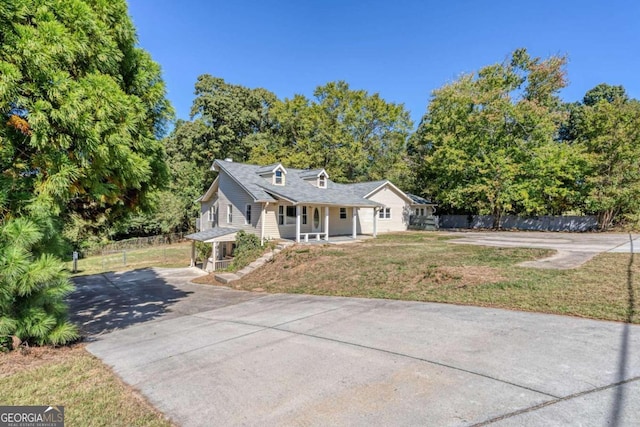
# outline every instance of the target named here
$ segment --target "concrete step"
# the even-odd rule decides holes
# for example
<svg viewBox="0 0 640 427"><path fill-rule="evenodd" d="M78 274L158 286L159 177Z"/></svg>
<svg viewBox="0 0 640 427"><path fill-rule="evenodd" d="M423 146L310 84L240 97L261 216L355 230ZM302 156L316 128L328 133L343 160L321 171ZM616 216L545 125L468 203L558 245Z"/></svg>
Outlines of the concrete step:
<svg viewBox="0 0 640 427"><path fill-rule="evenodd" d="M240 279L240 276L237 275L233 273L218 273L220 274L215 274L215 280L223 284L227 284L233 281Z"/></svg>

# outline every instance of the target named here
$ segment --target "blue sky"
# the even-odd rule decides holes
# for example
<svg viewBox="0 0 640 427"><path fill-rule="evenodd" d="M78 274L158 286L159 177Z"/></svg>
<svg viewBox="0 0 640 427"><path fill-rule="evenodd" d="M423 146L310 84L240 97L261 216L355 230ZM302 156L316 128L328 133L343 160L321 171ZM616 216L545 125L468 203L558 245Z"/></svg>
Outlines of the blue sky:
<svg viewBox="0 0 640 427"><path fill-rule="evenodd" d="M299 93L310 97L317 86L336 80L346 80L352 89L364 89L371 93L377 92L388 101L405 104L416 124L424 113L432 90L454 80L463 73L472 72L486 65L502 61L514 49L525 46L533 56L567 55L569 86L560 93L565 101L579 101L586 91L602 82L624 86L631 97L640 98L640 2L636 0L568 1L445 1L396 0L392 1L273 1L221 1L129 0L129 10L139 35L140 46L147 50L162 67L169 97L179 118L188 119L196 76L205 73L224 78L227 82L252 87L264 87L283 99Z"/></svg>

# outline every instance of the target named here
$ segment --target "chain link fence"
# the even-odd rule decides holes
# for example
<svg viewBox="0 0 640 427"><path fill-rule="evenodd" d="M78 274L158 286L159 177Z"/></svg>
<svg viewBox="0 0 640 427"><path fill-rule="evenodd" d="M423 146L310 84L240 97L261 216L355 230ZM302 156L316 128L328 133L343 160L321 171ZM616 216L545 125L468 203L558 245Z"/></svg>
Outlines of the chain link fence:
<svg viewBox="0 0 640 427"><path fill-rule="evenodd" d="M71 272L84 275L101 273L111 271L119 271L158 266L167 267L189 267L191 256L191 242L187 241L177 243L169 244L158 244L146 243L142 245L130 245L121 249L105 248L99 251L95 251L89 256L84 254L75 261L67 261L67 267Z"/></svg>

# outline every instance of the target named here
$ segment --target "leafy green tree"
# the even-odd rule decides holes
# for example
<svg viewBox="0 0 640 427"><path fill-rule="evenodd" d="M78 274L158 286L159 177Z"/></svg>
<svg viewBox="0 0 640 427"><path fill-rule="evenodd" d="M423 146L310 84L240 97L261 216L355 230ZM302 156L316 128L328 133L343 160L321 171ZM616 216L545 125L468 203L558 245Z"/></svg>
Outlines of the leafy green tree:
<svg viewBox="0 0 640 427"><path fill-rule="evenodd" d="M44 235L35 223L22 217L3 223L0 228L0 347L10 347L11 337L16 336L22 341L37 345L50 344L58 345L67 343L78 338L77 329L66 320L66 306L64 299L73 289L63 265L53 256L37 250L38 244L43 240Z"/></svg>
<svg viewBox="0 0 640 427"><path fill-rule="evenodd" d="M506 62L485 67L476 73L465 75L454 82L434 91L427 110L410 144L413 166L417 170L416 187L418 192L435 195L445 208L472 213L493 214L496 227L505 213L537 214L548 213L559 213L570 208L579 200L580 191L579 184L584 165L579 151L568 145L556 141L557 130L566 113L556 94L565 84L565 58L553 56L547 59L531 58L524 49L515 50Z"/></svg>
<svg viewBox="0 0 640 427"><path fill-rule="evenodd" d="M6 320L2 330L39 343L62 343L74 337L63 320L62 296L70 289L61 272L61 263L50 254L58 252L52 242L60 241L60 223L75 218L74 225L90 228L94 224L109 224L135 210L147 208L149 194L167 179L163 147L159 139L172 113L158 66L145 51L137 47L136 35L124 0L17 0L0 4L0 159L0 226L5 234L0 264L0 289L4 303L2 315Z"/></svg>
<svg viewBox="0 0 640 427"><path fill-rule="evenodd" d="M281 102L276 102L271 111L275 125L269 128L270 133L254 143L250 161L257 163L268 163L279 161L291 166L301 168L325 168L333 180L340 182L354 182L375 179L389 178L405 188L411 180L411 174L407 164L407 141L413 126L408 112L402 104L389 103L381 98L378 93L372 95L363 90L352 90L345 81L337 81L318 87L314 93L314 101L299 95Z"/></svg>
<svg viewBox="0 0 640 427"><path fill-rule="evenodd" d="M276 100L275 94L260 88L254 89L227 83L222 79L205 74L198 77L195 87L195 97L191 110L192 122L179 122L167 145L169 155L172 160L187 160L204 169L208 168L215 158L232 158L237 161L247 160L250 149L248 138L267 129L270 125L269 109Z"/></svg>
<svg viewBox="0 0 640 427"><path fill-rule="evenodd" d="M623 86L613 86L605 83L602 83L587 91L584 97L582 103L587 106L593 106L602 100L612 103L616 101L626 102L629 99Z"/></svg>
<svg viewBox="0 0 640 427"><path fill-rule="evenodd" d="M49 203L56 213L74 212L88 219L104 216L114 218L135 208L144 206L148 192L166 179L162 145L157 137L161 135L171 114L159 68L143 50L138 47L134 28L128 15L125 1L79 0L52 1L18 0L3 4L0 14L0 112L6 119L0 121L0 159L1 175L0 216L18 212L26 200L35 196Z"/></svg>
<svg viewBox="0 0 640 427"><path fill-rule="evenodd" d="M226 83L223 79L204 74L199 77L195 85L195 97L191 111L191 121L178 120L172 133L164 140L170 172L170 183L167 189L157 194L157 207L152 215L143 215L138 218L146 218L144 224L157 224L157 230L163 232L187 230L194 228L194 219L197 215L198 207L195 201L206 189L213 179L213 174L209 169L214 159L230 157L237 161L246 161L257 134L263 134L271 125L269 111L276 98L274 94L263 89L251 89L243 86Z"/></svg>
<svg viewBox="0 0 640 427"><path fill-rule="evenodd" d="M576 136L574 143L583 146L591 158L591 170L586 180L588 194L585 202L587 209L598 215L600 227L606 229L617 223L627 220L636 224L640 223L640 102L622 97L614 98L611 103L605 96L593 105L583 105L579 113L580 119L574 132Z"/></svg>

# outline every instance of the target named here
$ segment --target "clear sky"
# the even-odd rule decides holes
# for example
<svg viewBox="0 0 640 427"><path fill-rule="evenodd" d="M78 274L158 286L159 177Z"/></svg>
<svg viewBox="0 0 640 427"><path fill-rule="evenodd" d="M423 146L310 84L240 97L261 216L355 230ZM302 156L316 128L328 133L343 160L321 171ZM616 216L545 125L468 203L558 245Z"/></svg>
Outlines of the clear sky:
<svg viewBox="0 0 640 427"><path fill-rule="evenodd" d="M579 101L586 91L602 82L624 86L631 97L640 98L640 0L555 0L519 1L515 0L471 1L454 0L426 1L411 0L365 1L260 0L246 1L190 0L129 0L130 13L138 32L140 44L162 67L169 97L179 118L188 119L196 77L205 73L224 78L228 83L268 89L282 99L298 93L310 97L317 86L336 80L346 80L352 89L364 89L371 93L377 92L388 101L405 104L416 124L424 113L432 90L454 80L462 73L474 71L485 65L500 62L514 49L525 46L532 56L568 55L568 85L560 94L565 101Z"/></svg>

